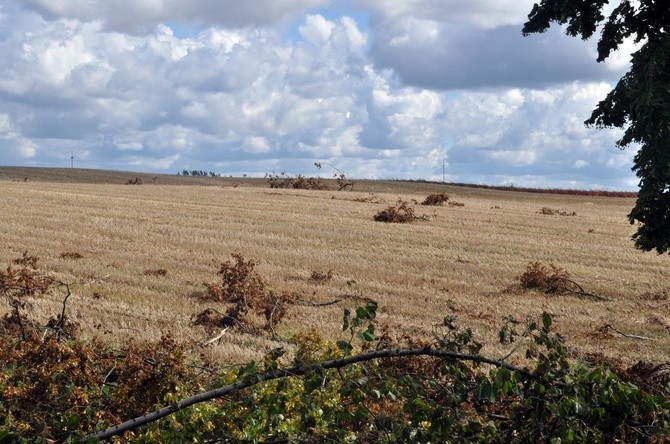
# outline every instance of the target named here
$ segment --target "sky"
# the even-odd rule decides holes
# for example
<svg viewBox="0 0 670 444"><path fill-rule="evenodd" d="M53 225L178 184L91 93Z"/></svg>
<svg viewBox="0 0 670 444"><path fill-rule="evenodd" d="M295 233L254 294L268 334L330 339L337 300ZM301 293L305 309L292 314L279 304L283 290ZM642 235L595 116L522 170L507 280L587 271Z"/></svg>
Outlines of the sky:
<svg viewBox="0 0 670 444"><path fill-rule="evenodd" d="M330 166L317 170L314 162L328 163L353 178L445 180L451 182L554 188L635 190L638 182L631 169L636 148L621 150L614 145L622 133L617 129L586 128L583 122L627 70L634 45L627 43L604 63L596 63L596 38L586 41L566 36L559 27L524 38L521 31L534 0L137 0L0 0L0 165L70 167L72 159L75 167L175 174L186 168L235 176L277 173L330 176Z"/></svg>

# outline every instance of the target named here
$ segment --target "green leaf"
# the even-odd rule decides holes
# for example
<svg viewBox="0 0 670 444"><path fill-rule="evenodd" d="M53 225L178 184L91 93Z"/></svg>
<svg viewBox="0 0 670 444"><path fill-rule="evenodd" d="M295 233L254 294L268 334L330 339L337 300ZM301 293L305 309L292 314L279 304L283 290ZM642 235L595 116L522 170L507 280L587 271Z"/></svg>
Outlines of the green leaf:
<svg viewBox="0 0 670 444"><path fill-rule="evenodd" d="M344 353L345 355L349 355L352 353L353 349L352 345L349 342L341 340L337 341L337 345L338 349Z"/></svg>

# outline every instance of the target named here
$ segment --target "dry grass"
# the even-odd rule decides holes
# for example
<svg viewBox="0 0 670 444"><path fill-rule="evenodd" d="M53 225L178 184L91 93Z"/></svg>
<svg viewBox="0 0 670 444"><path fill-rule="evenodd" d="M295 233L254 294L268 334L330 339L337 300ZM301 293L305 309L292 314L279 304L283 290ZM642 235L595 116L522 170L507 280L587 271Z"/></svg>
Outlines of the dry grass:
<svg viewBox="0 0 670 444"><path fill-rule="evenodd" d="M0 167L0 267L27 252L40 257L42 267L61 280L71 283L73 295L68 302L69 314L90 336L101 335L112 340L128 335L156 339L169 330L177 340L204 341L210 332L192 322L192 317L210 307L224 313L222 306L192 297L205 290L203 283L216 280L220 264L236 253L258 262L257 270L273 291L306 294L316 303L344 299L342 303L324 306L293 305L276 331L280 339L313 326L337 338L344 306L352 303L343 295L370 297L380 302L380 322L415 333L430 335L431 325L453 314L487 343L484 352L495 357L506 354L496 343L498 327L504 315L513 315L518 319L548 311L555 315L555 326L567 337L569 346L578 354L600 352L633 363L639 359L660 362L670 360L670 330L653 320L670 309L669 298L647 296L663 293L667 287L670 257L635 251L629 238L635 229L626 222L626 215L635 202L629 198L536 194L446 186L441 184L357 181L356 191L343 194L332 191L270 190L264 180L172 177L144 178L141 186L124 186L131 174L100 172L100 185L84 170L86 180L62 179L64 173L76 175L78 170L31 170L26 181L15 179ZM548 295L534 291L505 292L533 261L556 264L590 290L612 300L601 302L564 295ZM399 197L408 201L443 191L465 207L436 207L437 218L417 224L378 224L371 217ZM239 362L260 356L277 343L263 336L237 331L228 333L212 346L213 357L228 362ZM58 294L34 303L35 314L45 319L60 311L61 301ZM650 337L649 341L597 333L604 324L629 334ZM575 217L548 217L537 212L543 206L577 213ZM316 270L329 270L333 277L324 283L307 278ZM360 201L371 193L379 197L379 203ZM61 253L76 252L83 257L73 260ZM145 272L165 269L165 274ZM0 313L10 309L0 304Z"/></svg>

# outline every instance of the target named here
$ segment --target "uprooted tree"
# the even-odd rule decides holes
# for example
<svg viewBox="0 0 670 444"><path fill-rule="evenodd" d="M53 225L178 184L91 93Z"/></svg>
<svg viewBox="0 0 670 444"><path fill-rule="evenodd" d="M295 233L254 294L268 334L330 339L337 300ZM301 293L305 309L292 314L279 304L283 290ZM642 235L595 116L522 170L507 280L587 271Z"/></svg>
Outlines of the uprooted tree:
<svg viewBox="0 0 670 444"><path fill-rule="evenodd" d="M598 62L604 62L628 37L643 45L632 54L632 67L619 81L615 88L599 104L585 124L602 128L612 127L625 129L623 137L615 143L622 149L633 144L639 144L640 148L634 160L633 170L640 179L640 189L635 207L628 216L630 222L641 224L633 237L637 248L647 251L655 250L660 254L670 251L670 109L667 105L670 101L670 8L667 0L620 0L607 19L603 14L603 10L610 2L603 0L542 0L540 4L535 3L523 28L524 35L546 31L553 22L563 25L567 24L566 33L587 40L603 25L598 46Z"/></svg>

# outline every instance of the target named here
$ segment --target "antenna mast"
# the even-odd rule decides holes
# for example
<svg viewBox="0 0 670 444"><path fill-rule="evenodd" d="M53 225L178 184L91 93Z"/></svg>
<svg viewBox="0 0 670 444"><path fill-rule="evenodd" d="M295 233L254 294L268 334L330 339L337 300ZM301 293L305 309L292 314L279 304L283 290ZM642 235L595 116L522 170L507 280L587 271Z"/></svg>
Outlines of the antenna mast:
<svg viewBox="0 0 670 444"><path fill-rule="evenodd" d="M71 168L73 168L74 156L74 154L72 150L71 153L71 157L70 155L71 164Z"/></svg>

